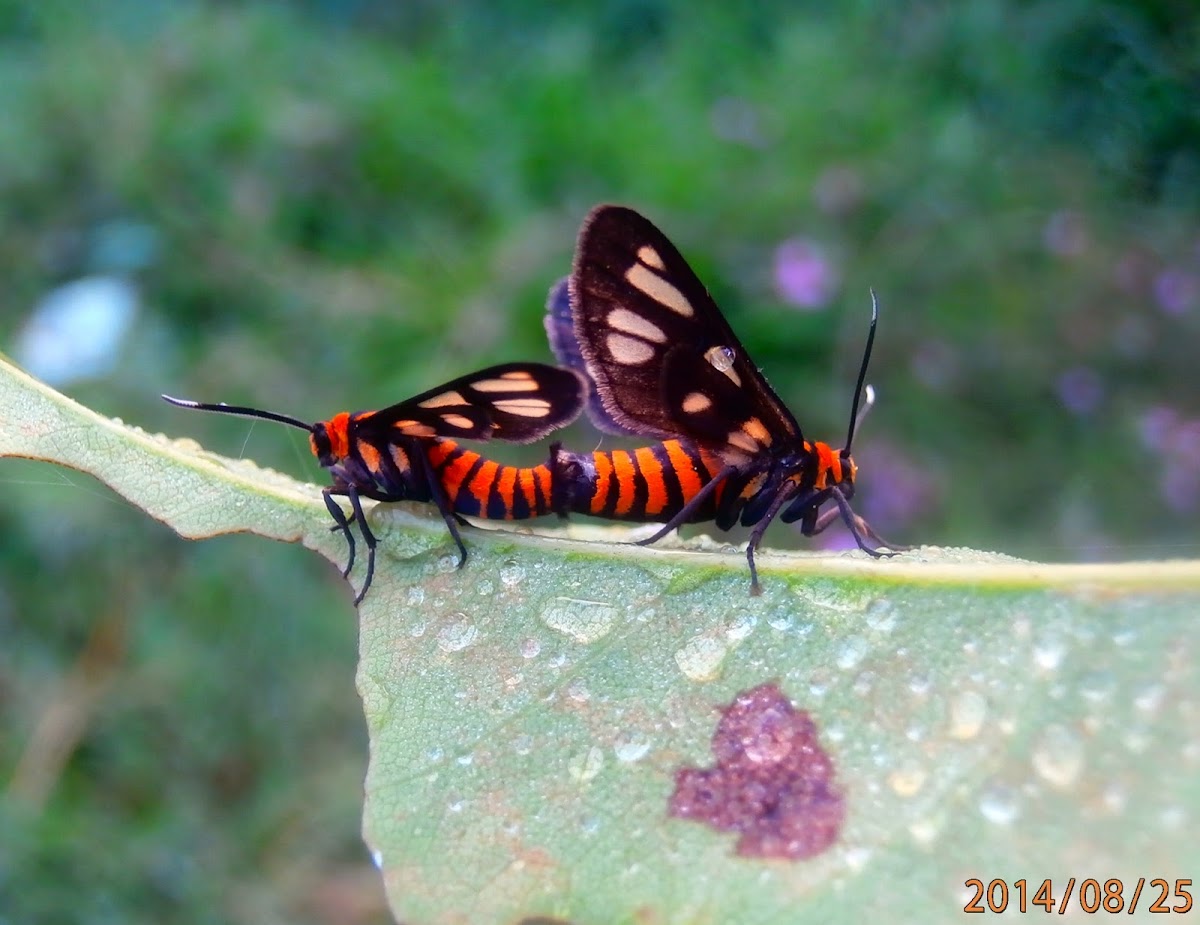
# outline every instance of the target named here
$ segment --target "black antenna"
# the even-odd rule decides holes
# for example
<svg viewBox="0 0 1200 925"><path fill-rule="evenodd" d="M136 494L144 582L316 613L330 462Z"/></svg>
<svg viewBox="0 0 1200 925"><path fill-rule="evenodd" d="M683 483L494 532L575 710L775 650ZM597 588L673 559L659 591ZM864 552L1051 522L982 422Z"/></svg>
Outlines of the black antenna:
<svg viewBox="0 0 1200 925"><path fill-rule="evenodd" d="M851 445L856 429L856 423L866 375L872 350L876 330L878 314L878 305L876 295L872 287L870 291L872 302L872 317L861 366L856 384L845 449L845 453L849 455Z"/></svg>
<svg viewBox="0 0 1200 925"><path fill-rule="evenodd" d="M224 403L211 404L176 398L164 394L160 396L167 402L180 407L198 410L222 413L246 417L264 419L290 425L309 432L313 430L313 426L293 417L272 412L246 407L228 405Z"/></svg>

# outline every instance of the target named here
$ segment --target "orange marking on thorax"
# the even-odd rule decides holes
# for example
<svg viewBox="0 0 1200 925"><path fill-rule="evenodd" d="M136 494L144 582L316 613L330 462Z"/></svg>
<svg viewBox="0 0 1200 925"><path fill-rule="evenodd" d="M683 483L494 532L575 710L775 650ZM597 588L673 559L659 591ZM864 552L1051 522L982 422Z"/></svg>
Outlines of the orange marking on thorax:
<svg viewBox="0 0 1200 925"><path fill-rule="evenodd" d="M594 452L593 459L596 475L596 488L590 503L590 512L594 514L600 514L604 513L613 468L612 463L607 453Z"/></svg>
<svg viewBox="0 0 1200 925"><path fill-rule="evenodd" d="M623 516L631 511L635 498L636 470L632 458L628 452L618 450L611 453L614 473L618 483L618 494L616 506L614 512L615 516Z"/></svg>
<svg viewBox="0 0 1200 925"><path fill-rule="evenodd" d="M331 454L334 458L340 460L345 458L349 453L348 430L351 415L347 412L343 412L336 415L324 424L330 443Z"/></svg>
<svg viewBox="0 0 1200 925"><path fill-rule="evenodd" d="M359 455L369 471L373 473L378 473L380 469L381 459L381 455L379 451L375 446L364 440L356 440L356 447Z"/></svg>
<svg viewBox="0 0 1200 925"><path fill-rule="evenodd" d="M662 444L667 454L671 467L680 486L683 503L687 502L699 492L703 486L700 476L696 470L696 464L692 456L686 452L678 441L668 440Z"/></svg>
<svg viewBox="0 0 1200 925"><path fill-rule="evenodd" d="M501 469L496 488L497 493L505 506L505 519L511 519L513 515L514 501L514 492L518 471L518 467L505 465Z"/></svg>
<svg viewBox="0 0 1200 925"><path fill-rule="evenodd" d="M834 485L840 480L841 469L840 460L828 445L822 442L816 442L812 448L818 457L818 462L814 488L818 490L824 490L830 483L828 478L832 475Z"/></svg>
<svg viewBox="0 0 1200 925"><path fill-rule="evenodd" d="M644 512L647 516L652 516L660 513L666 505L668 499L667 494L667 488L663 478L663 467L650 448L640 448L633 451L639 468L647 484L648 490L647 500Z"/></svg>
<svg viewBox="0 0 1200 925"><path fill-rule="evenodd" d="M479 453L459 448L461 455L450 461L442 472L440 477L443 488L451 504L458 498L464 478L480 457Z"/></svg>
<svg viewBox="0 0 1200 925"><path fill-rule="evenodd" d="M468 485L468 490L480 504L481 509L486 508L491 485L500 466L497 462L486 459Z"/></svg>

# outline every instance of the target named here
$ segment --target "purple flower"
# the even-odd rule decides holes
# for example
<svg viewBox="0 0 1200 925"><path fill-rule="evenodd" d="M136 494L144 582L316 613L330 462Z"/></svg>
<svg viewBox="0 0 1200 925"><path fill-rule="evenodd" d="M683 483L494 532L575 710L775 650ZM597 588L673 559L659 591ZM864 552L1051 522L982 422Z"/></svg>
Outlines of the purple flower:
<svg viewBox="0 0 1200 925"><path fill-rule="evenodd" d="M1160 308L1169 315L1180 316L1192 310L1200 299L1200 279L1193 273L1177 268L1166 268L1155 277L1153 289Z"/></svg>
<svg viewBox="0 0 1200 925"><path fill-rule="evenodd" d="M1090 414L1096 410L1104 399L1105 389L1103 381L1095 371L1087 367L1076 367L1062 373L1058 378L1057 389L1061 403L1070 411L1079 416Z"/></svg>
<svg viewBox="0 0 1200 925"><path fill-rule="evenodd" d="M1165 406L1156 406L1145 411L1138 422L1139 436L1144 447L1156 451L1162 451L1168 444L1173 433L1178 425L1179 417L1176 410Z"/></svg>
<svg viewBox="0 0 1200 925"><path fill-rule="evenodd" d="M837 270L818 245L806 239L792 238L781 243L776 250L774 260L774 279L778 294L785 301L800 308L811 309L823 308L831 299L840 282Z"/></svg>

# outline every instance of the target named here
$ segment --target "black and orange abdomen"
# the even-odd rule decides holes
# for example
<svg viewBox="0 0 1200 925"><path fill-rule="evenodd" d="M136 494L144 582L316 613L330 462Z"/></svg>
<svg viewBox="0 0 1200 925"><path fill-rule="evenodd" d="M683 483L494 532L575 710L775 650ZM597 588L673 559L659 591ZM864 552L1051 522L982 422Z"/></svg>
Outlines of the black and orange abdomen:
<svg viewBox="0 0 1200 925"><path fill-rule="evenodd" d="M520 467L498 463L445 438L430 442L426 456L434 475L441 487L451 510L458 514L481 517L494 520L518 520L551 514L551 472L549 466Z"/></svg>
<svg viewBox="0 0 1200 925"><path fill-rule="evenodd" d="M669 521L722 470L722 462L715 455L683 441L670 440L629 451L619 450L578 455L559 450L554 459L554 510L560 513L579 513L626 521ZM713 519L725 486L720 484L690 518L693 522Z"/></svg>

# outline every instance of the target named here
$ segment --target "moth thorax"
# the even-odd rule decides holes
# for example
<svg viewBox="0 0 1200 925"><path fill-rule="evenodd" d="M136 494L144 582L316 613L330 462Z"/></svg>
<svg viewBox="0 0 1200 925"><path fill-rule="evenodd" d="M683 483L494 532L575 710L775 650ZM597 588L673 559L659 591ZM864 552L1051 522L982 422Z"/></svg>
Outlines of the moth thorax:
<svg viewBox="0 0 1200 925"><path fill-rule="evenodd" d="M817 457L817 468L816 487L823 488L829 485L838 485L849 475L849 481L853 482L853 463L847 458L824 442L816 442L813 447Z"/></svg>

